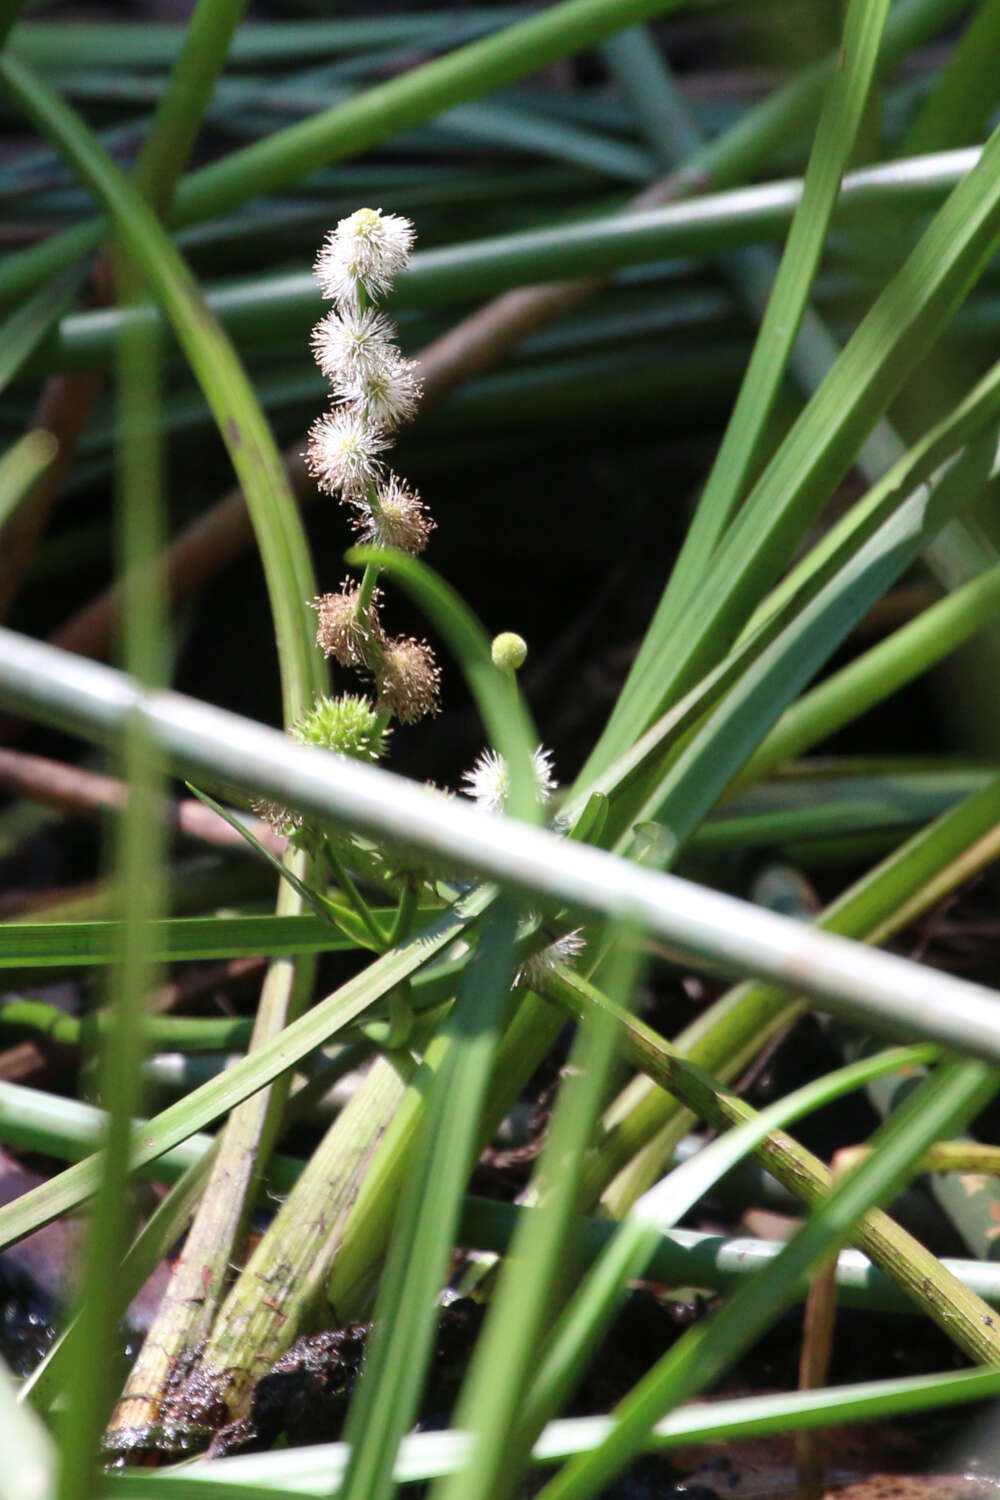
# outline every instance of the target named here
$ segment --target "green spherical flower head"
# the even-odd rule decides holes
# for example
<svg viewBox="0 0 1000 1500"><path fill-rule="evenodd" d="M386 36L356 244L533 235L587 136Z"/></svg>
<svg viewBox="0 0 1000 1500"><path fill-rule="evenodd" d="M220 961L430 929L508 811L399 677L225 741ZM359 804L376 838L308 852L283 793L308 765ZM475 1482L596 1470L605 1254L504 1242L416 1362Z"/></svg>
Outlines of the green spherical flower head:
<svg viewBox="0 0 1000 1500"><path fill-rule="evenodd" d="M512 673L520 669L526 659L528 647L523 638L512 632L504 632L495 637L492 643L491 652L493 662L501 671Z"/></svg>
<svg viewBox="0 0 1000 1500"><path fill-rule="evenodd" d="M337 698L323 697L317 699L312 709L300 718L291 728L290 733L299 743L315 745L355 759L372 762L380 759L386 752L389 729L381 724L371 702L360 695L343 695Z"/></svg>

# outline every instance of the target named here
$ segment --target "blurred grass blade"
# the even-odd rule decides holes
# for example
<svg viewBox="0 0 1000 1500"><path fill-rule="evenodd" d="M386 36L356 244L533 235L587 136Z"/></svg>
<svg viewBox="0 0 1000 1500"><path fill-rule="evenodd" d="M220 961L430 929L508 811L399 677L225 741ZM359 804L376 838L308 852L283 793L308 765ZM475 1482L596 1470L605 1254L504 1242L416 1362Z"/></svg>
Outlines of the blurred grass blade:
<svg viewBox="0 0 1000 1500"><path fill-rule="evenodd" d="M37 480L55 459L58 446L55 438L45 429L38 428L27 432L0 457L0 527L6 522Z"/></svg>
<svg viewBox="0 0 1000 1500"><path fill-rule="evenodd" d="M72 307L89 274L89 265L75 265L58 275L45 287L24 301L5 318L0 328L0 393L5 390L24 364Z"/></svg>
<svg viewBox="0 0 1000 1500"><path fill-rule="evenodd" d="M351 1403L345 1433L352 1448L343 1490L355 1500L385 1500L393 1491L392 1475L398 1443L414 1421L431 1351L437 1314L436 1297L445 1279L463 1192L476 1155L482 1108L509 1000L517 919L516 910L505 901L497 904L487 919L474 956L463 975L458 995L439 1036L447 1052L432 1082L410 1168L403 1187L375 1309L373 1334L367 1351L363 1375Z"/></svg>
<svg viewBox="0 0 1000 1500"><path fill-rule="evenodd" d="M165 828L161 813L165 779L161 750L141 716L132 716L125 733L121 757L129 795L116 826L115 883L122 921L118 929L121 959L109 972L110 1023L98 1046L100 1096L108 1113L108 1127L100 1159L100 1177L88 1229L74 1343L77 1359L90 1361L90 1378L71 1380L58 1424L60 1453L59 1500L88 1500L102 1429L113 1401L119 1326L126 1305L117 1269L131 1238L134 1209L127 1190L132 1122L142 1111L142 1061L145 1054L145 1006L157 976L147 943L147 924L161 915L164 893ZM124 660L133 678L151 689L162 685L166 662L165 593L160 561L162 549L162 452L159 417L162 370L157 334L139 327L119 344L115 402L120 431L116 528L124 595ZM115 267L120 300L135 300L142 283L126 256L118 257Z"/></svg>
<svg viewBox="0 0 1000 1500"><path fill-rule="evenodd" d="M750 361L731 416L672 574L660 621L664 634L679 619L691 590L695 588L719 540L743 498L762 451L766 428L807 306L842 179L848 168L870 95L889 1L852 0L845 16L839 66L831 82L814 137L802 190Z"/></svg>
<svg viewBox="0 0 1000 1500"><path fill-rule="evenodd" d="M57 1490L57 1474L58 1456L55 1444L41 1421L34 1412L17 1404L15 1380L4 1364L0 1363L0 1432L3 1436L5 1456L0 1469L0 1500L54 1500Z"/></svg>
<svg viewBox="0 0 1000 1500"><path fill-rule="evenodd" d="M22 64L7 57L0 61L0 69L16 99L43 132L51 138L107 208L122 243L168 315L215 416L246 497L257 535L274 618L281 664L286 717L291 720L303 712L324 684L317 652L310 645L304 625L304 602L314 595L315 587L299 515L275 443L244 371L229 342L209 312L190 273L151 210L106 155L82 121Z"/></svg>

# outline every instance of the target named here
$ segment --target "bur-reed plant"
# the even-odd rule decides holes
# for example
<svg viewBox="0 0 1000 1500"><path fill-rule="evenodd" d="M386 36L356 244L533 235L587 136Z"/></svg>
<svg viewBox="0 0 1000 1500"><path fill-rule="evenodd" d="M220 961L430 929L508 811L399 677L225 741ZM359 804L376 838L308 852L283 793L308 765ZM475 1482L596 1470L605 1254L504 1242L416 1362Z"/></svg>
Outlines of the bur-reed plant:
<svg viewBox="0 0 1000 1500"><path fill-rule="evenodd" d="M332 230L317 265L328 310L313 344L334 403L282 462L260 408L299 415L318 400L316 379L277 369L274 315L316 316L302 277L263 285L266 323L237 287L204 302L197 279L140 194L165 207L169 188L123 176L59 89L115 107L159 97L158 79L48 76L37 30L0 62L9 93L88 188L160 308L65 318L79 275L32 293L104 232L92 219L10 258L7 379L97 355L126 329L139 339L166 318L222 435L251 511L283 666L284 736L144 685L144 661L130 655L131 680L5 631L0 686L8 708L128 749L131 839L161 755L245 834L250 856L279 860L219 798L256 797L287 844L277 913L150 918L128 842L133 901L126 922L4 924L0 956L25 996L10 1017L108 1054L109 1156L85 1159L0 1213L3 1244L93 1198L95 1245L84 1315L109 1349L116 1306L198 1210L173 1296L185 1315L158 1326L113 1421L112 1446L152 1454L253 1440L255 1382L301 1329L375 1314L365 1369L320 1484L370 1498L393 1492L398 1450L409 1478L436 1479L451 1497L514 1494L538 1454L569 1460L546 1486L560 1495L595 1493L645 1444L964 1400L996 1388L993 1371L736 1404L700 1427L678 1403L715 1381L841 1243L862 1245L895 1290L978 1365L1000 1365L1000 1339L974 1273L946 1267L881 1209L905 1179L931 1163L970 1164L967 1145L944 1147L995 1091L1000 1039L991 989L871 950L993 860L997 794L993 768L842 761L839 788L783 761L818 745L995 619L990 502L996 488L997 371L976 368L889 438L879 422L977 305L1000 234L998 149L848 172L859 154L955 144L955 95L968 97L984 133L991 100L980 57L995 7L983 5L906 135L889 66L964 10L942 0L849 4L838 48L703 146L684 124L648 36L621 35L606 54L625 82L628 103L523 92L455 116L455 107L671 6L573 0L483 36L509 16L392 18L360 29L344 68L305 68L293 82L298 124L270 131L271 83L204 79L189 35L165 99L201 84L197 110L153 142L174 171L200 114L258 139L179 183L173 220L200 272L238 223L247 260L265 271L282 234L301 266L320 212ZM467 299L511 290L429 350L425 374L457 384L627 266L648 268L638 297L626 286L488 382L440 413L438 475L457 468L467 509L491 454L482 414L527 453L554 420L609 413L640 357L651 372L644 416L659 408L677 275L657 258L707 255L787 232L781 264L742 260L775 285L716 464L696 462L707 484L630 676L573 787L559 799L518 685L524 644L508 633L491 641L461 597L419 558L433 526L421 499L387 464L397 429L414 414L422 371L397 346L394 317L411 350ZM632 1276L717 1174L751 1148L812 1211L796 1238L666 1355L595 1430L552 1426ZM462 1246L484 1238L465 1195L474 1162L570 1019L578 1026L543 1148L500 1268L471 1283L489 1310L449 1432L436 1445L405 1438L420 1410L443 1292ZM140 1047L178 1035L198 1046L204 1022L137 1024L150 963L163 956L261 951L276 955L268 987L288 1008L256 1026L247 1057L129 1132ZM110 1394L108 1362L81 1395L79 1330L2 1410L38 1493L291 1484L294 1463L101 1477L91 1463ZM742 1068L809 1006L932 1043L836 1070L758 1116L730 1087ZM376 1058L308 1161L272 1158L270 1180L288 1194L255 1250L242 1251L243 1227L279 1130L290 1069L347 1035ZM401 589L457 664L489 743L454 795L407 785L381 767L392 721L434 749L442 672L425 641L388 632ZM828 904L812 928L712 890L723 849L792 846L811 872L819 834L848 870L863 836L886 857ZM929 1072L835 1192L823 1166L783 1129L795 1116L904 1062ZM509 170L507 187L457 246L441 179L442 132L458 129L560 162L559 178ZM631 1012L658 939L683 963L741 981L670 1042ZM860 622L929 549L953 593L813 687ZM318 596L292 492L306 473L340 501L356 533L349 580ZM31 1001L40 966L107 963L119 938L130 952L112 1010L78 1025ZM931 216L895 221L900 265L827 293L857 223L833 218L841 197L879 211L891 196ZM436 123L406 144L428 164L359 162L302 209L254 200L344 156ZM174 1186L122 1263L122 1181L169 1151ZM31 495L52 446L30 433L3 462L4 513ZM675 171L655 192L696 201L622 215L607 188L654 173L653 157ZM574 1256L597 1200L621 1221L586 1279ZM766 182L703 205L697 195L775 172L774 152L792 147L802 186ZM724 1133L717 1145L675 1171L673 1149L696 1115ZM470 147L455 172L487 202L498 173ZM310 953L343 963L336 989L311 1006ZM405 267L421 192L439 247ZM385 81L414 39L454 51ZM133 379L128 431L156 418L157 392ZM0 187L51 204L26 163L0 174ZM550 585L588 508L575 504L547 566ZM271 1084L279 1086L248 1136L232 1123ZM130 632L150 642L132 554ZM798 416L781 403L789 371L812 391ZM816 321L814 294L838 316L842 353ZM701 363L716 400L735 351ZM190 419L180 384L162 426L179 434ZM231 1111L225 1138L174 1149ZM135 443L122 449L127 494L139 491ZM845 501L837 486L853 465L869 488ZM329 692L310 638L315 627L336 676ZM870 133L879 88L885 88L887 140ZM150 33L134 58L161 59L166 38ZM300 57L308 34L291 26L280 45ZM254 370L248 374L215 313L222 312ZM516 224L523 189L529 232L494 238ZM575 225L542 196L555 182ZM0 1093L0 1121L18 1110L17 1095ZM636 349L619 343L639 307Z"/></svg>

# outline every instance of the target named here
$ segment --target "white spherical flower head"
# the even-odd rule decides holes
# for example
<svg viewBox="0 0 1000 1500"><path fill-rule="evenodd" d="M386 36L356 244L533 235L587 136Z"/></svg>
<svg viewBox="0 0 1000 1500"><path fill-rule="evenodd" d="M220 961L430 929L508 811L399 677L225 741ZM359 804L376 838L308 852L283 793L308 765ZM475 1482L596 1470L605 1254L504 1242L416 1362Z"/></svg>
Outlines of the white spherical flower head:
<svg viewBox="0 0 1000 1500"><path fill-rule="evenodd" d="M477 806L490 813L501 813L505 811L510 793L509 769L504 758L492 750L486 750L480 756L473 767L463 774L463 792L476 802ZM549 801L556 785L552 772L552 755L539 746L532 755L532 766L536 782L536 793L539 804L545 806Z"/></svg>
<svg viewBox="0 0 1000 1500"><path fill-rule="evenodd" d="M387 446L387 439L365 419L364 415L349 407L338 407L315 422L310 430L306 458L310 472L324 491L333 494L338 492L348 499L363 495L368 485L377 481L382 467L378 454Z"/></svg>
<svg viewBox="0 0 1000 1500"><path fill-rule="evenodd" d="M317 257L314 274L323 294L340 305L357 306L359 288L370 298L377 301L390 290L399 272L408 262L414 238L414 227L408 219L369 208L362 208L340 222L327 238Z"/></svg>
<svg viewBox="0 0 1000 1500"><path fill-rule="evenodd" d="M370 308L362 312L352 309L329 312L314 329L312 335L312 348L319 367L328 378L340 385L358 380L398 362L399 356L394 344L395 328L386 316Z"/></svg>
<svg viewBox="0 0 1000 1500"><path fill-rule="evenodd" d="M362 410L372 425L386 432L393 432L413 417L421 394L421 384L417 377L415 362L397 356L378 367L373 366L357 372L355 376L336 388L339 395Z"/></svg>

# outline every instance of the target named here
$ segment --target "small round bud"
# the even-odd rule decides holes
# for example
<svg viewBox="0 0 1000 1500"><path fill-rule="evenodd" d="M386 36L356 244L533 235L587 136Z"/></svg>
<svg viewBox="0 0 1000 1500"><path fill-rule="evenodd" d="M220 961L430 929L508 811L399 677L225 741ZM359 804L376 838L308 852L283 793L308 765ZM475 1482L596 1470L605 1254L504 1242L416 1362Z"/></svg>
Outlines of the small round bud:
<svg viewBox="0 0 1000 1500"><path fill-rule="evenodd" d="M318 613L317 643L327 658L332 657L341 665L347 667L363 667L372 648L377 646L382 637L376 613L381 591L374 590L367 611L359 613L361 590L349 579L345 579L339 592L325 594L312 601L311 605Z"/></svg>
<svg viewBox="0 0 1000 1500"><path fill-rule="evenodd" d="M311 709L291 726L290 733L299 743L314 745L357 760L377 761L385 754L390 729L380 724L372 704L363 696L343 695L337 698L319 697Z"/></svg>
<svg viewBox="0 0 1000 1500"><path fill-rule="evenodd" d="M521 668L527 656L527 645L522 637L513 632L503 632L494 638L491 648L492 659L495 666L502 671L512 674Z"/></svg>
<svg viewBox="0 0 1000 1500"><path fill-rule="evenodd" d="M411 638L401 637L385 643L373 668L379 692L376 710L392 714L404 724L409 724L437 711L441 672L429 644Z"/></svg>

